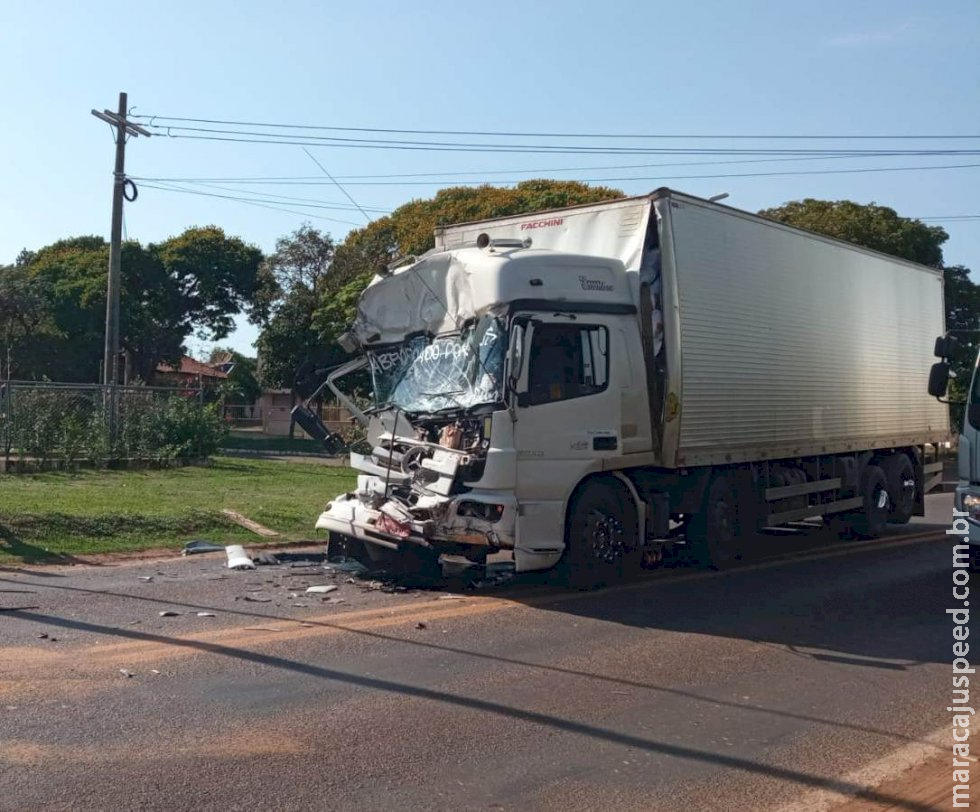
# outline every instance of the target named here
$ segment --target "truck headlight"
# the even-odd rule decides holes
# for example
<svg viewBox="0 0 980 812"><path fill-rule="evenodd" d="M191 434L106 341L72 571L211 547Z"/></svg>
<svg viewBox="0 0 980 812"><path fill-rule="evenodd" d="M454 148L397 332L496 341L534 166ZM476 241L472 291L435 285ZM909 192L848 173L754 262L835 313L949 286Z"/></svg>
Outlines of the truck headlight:
<svg viewBox="0 0 980 812"><path fill-rule="evenodd" d="M962 509L968 513L969 517L977 521L980 521L980 495L974 494L964 494L962 500Z"/></svg>

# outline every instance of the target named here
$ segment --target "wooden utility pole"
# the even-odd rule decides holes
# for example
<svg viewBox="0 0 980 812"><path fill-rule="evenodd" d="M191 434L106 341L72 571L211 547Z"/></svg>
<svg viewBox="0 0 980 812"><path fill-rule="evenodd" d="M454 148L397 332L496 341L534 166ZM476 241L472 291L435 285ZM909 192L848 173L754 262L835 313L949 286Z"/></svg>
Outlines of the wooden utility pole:
<svg viewBox="0 0 980 812"><path fill-rule="evenodd" d="M119 312L121 269L121 246L124 196L126 180L125 173L125 149L127 136L151 135L148 131L137 125L127 121L127 93L120 92L117 113L106 110L101 113L93 109L91 114L111 125L115 131L115 156L108 278L103 373L103 384L112 385L119 383Z"/></svg>

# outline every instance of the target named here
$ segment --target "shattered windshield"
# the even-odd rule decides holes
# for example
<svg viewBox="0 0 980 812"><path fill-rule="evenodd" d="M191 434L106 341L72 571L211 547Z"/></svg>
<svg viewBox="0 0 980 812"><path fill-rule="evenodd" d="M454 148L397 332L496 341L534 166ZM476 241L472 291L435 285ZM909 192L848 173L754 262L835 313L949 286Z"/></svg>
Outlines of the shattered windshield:
<svg viewBox="0 0 980 812"><path fill-rule="evenodd" d="M502 400L501 386L505 352L505 330L500 320L486 315L471 327L458 334L438 337L418 336L401 344L369 353L376 404L388 404L408 412L435 412L440 410L466 408Z"/></svg>

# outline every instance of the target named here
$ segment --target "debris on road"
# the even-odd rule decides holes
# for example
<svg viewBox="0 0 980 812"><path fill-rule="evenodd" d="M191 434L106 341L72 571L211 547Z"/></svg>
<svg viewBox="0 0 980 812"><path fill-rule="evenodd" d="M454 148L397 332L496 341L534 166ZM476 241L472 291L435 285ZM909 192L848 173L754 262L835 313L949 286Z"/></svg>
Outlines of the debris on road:
<svg viewBox="0 0 980 812"><path fill-rule="evenodd" d="M428 628L427 623L423 621L419 621L416 625L415 628L420 630L424 630Z"/></svg>
<svg viewBox="0 0 980 812"><path fill-rule="evenodd" d="M246 554L242 545L230 545L225 548L228 559L227 567L230 569L242 570L243 569L255 569L255 565L251 558Z"/></svg>
<svg viewBox="0 0 980 812"><path fill-rule="evenodd" d="M252 560L257 564L269 566L276 566L280 564L280 562L277 556L268 552L262 552Z"/></svg>
<svg viewBox="0 0 980 812"><path fill-rule="evenodd" d="M261 598L248 595L239 598L236 597L236 601L240 599L248 602L252 602L267 603L272 602L272 598Z"/></svg>
<svg viewBox="0 0 980 812"><path fill-rule="evenodd" d="M37 635L38 639L48 639L49 635L46 633L42 633Z"/></svg>
<svg viewBox="0 0 980 812"><path fill-rule="evenodd" d="M161 617L175 617L179 615L179 613L175 611L169 610L162 610L157 614Z"/></svg>
<svg viewBox="0 0 980 812"><path fill-rule="evenodd" d="M228 509L224 509L220 512L233 522L243 527L260 536L267 537L278 537L279 533L264 526L250 519L235 511Z"/></svg>
<svg viewBox="0 0 980 812"><path fill-rule="evenodd" d="M324 594L332 592L339 588L335 585L315 585L309 587L304 591L308 594L312 593L315 594Z"/></svg>
<svg viewBox="0 0 980 812"><path fill-rule="evenodd" d="M158 675L162 672L156 669L151 669L151 673L155 675Z"/></svg>
<svg viewBox="0 0 980 812"><path fill-rule="evenodd" d="M185 544L182 553L184 556L201 553L219 552L225 549L222 545L215 544L204 540L193 540Z"/></svg>
<svg viewBox="0 0 980 812"><path fill-rule="evenodd" d="M216 617L215 613L206 611L202 611L197 613L197 617L205 618L212 617Z"/></svg>
<svg viewBox="0 0 980 812"><path fill-rule="evenodd" d="M128 678L132 678L134 675L134 673L128 670L123 668L124 669L119 669L119 673Z"/></svg>
<svg viewBox="0 0 980 812"><path fill-rule="evenodd" d="M153 576L139 576L138 579L139 581L148 583L153 581L154 580Z"/></svg>
<svg viewBox="0 0 980 812"><path fill-rule="evenodd" d="M276 632L280 632L283 630L281 628L269 626L253 626L251 627L245 627L245 630L264 631Z"/></svg>

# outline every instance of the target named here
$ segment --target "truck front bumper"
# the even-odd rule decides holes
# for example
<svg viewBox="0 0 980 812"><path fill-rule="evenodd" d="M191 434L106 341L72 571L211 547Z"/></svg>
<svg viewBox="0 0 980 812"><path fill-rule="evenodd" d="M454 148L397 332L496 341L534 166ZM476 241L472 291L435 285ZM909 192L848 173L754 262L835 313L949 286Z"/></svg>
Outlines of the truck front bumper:
<svg viewBox="0 0 980 812"><path fill-rule="evenodd" d="M315 524L316 528L358 539L366 543L393 550L400 549L409 544L443 551L462 548L498 550L514 548L517 507L513 500L498 493L483 493L471 491L464 495L447 498L439 511L438 518L421 517L400 521L391 521L383 506L375 507L356 493L346 494L333 500L320 515Z"/></svg>

